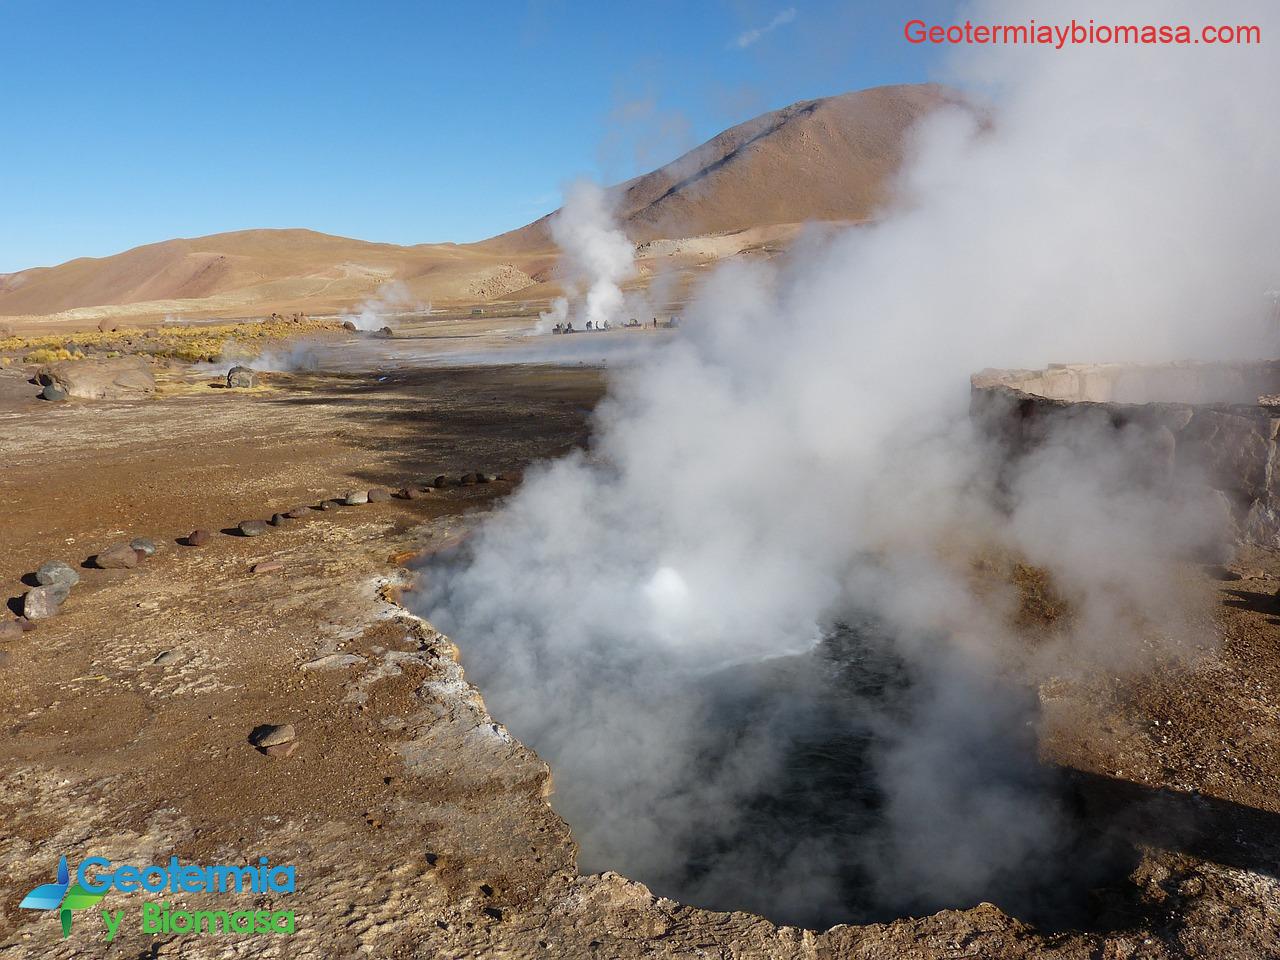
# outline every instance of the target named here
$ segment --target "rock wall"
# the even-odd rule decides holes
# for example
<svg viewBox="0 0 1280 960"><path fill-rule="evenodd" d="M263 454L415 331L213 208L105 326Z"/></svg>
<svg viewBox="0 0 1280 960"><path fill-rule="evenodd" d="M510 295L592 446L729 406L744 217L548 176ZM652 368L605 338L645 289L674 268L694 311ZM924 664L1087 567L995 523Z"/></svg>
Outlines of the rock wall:
<svg viewBox="0 0 1280 960"><path fill-rule="evenodd" d="M1042 370L985 370L972 377L975 388L1003 386L1036 396L1057 400L1136 404L1163 403L1192 404L1256 404L1261 396L1280 393L1280 361L1259 361L1244 363L1185 362L1155 365L1114 364L1052 364Z"/></svg>
<svg viewBox="0 0 1280 960"><path fill-rule="evenodd" d="M1085 428L1136 430L1147 442L1135 446L1152 476L1209 486L1216 491L1235 540L1280 547L1280 397L1280 361L1230 364L1190 363L1143 366L1114 364L1052 365L1044 370L985 370L972 376L970 414L988 434L1004 441L1012 458L1046 440L1053 431L1075 425Z"/></svg>

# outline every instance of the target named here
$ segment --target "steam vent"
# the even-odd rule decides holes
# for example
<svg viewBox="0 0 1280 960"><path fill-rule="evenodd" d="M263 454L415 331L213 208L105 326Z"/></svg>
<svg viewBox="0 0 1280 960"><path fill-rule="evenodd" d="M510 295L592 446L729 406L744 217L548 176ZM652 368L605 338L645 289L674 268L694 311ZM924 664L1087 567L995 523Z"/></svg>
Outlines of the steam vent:
<svg viewBox="0 0 1280 960"><path fill-rule="evenodd" d="M1280 427L1280 360L1234 363L1185 362L1155 365L1107 364L1051 364L1043 370L984 370L971 377L971 414L990 431L1012 442L1013 449L1025 451L1044 441L1058 429L1073 426L1133 431L1145 447L1146 465L1159 480L1211 487L1236 541L1274 547L1280 545L1280 457L1276 444Z"/></svg>

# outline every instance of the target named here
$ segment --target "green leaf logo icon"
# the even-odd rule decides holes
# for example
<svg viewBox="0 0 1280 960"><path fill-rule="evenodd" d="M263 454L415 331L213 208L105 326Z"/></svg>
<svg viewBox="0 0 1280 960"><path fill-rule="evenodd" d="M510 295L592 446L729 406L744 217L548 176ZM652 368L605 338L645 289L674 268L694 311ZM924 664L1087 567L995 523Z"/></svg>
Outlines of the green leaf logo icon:
<svg viewBox="0 0 1280 960"><path fill-rule="evenodd" d="M60 911L60 917L64 938L69 935L72 923L72 911L86 909L92 907L104 898L104 893L92 893L83 888L80 884L76 883L71 887L62 903Z"/></svg>

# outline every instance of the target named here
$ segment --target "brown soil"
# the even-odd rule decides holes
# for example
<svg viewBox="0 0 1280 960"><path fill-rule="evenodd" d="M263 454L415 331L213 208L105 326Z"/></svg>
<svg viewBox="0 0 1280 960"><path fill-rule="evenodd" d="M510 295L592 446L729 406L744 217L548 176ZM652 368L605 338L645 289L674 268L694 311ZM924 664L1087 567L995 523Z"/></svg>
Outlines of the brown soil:
<svg viewBox="0 0 1280 960"><path fill-rule="evenodd" d="M4 647L0 715L7 735L0 746L0 956L579 957L1274 957L1280 920L1280 721L1280 610L1271 596L1280 579L1277 557L1253 551L1238 564L1243 580L1188 567L1188 587L1208 594L1200 632L1217 641L1209 652L1161 663L1137 677L1050 681L1042 687L1044 759L1074 772L1081 810L1129 860L1124 876L1099 892L1093 922L1080 928L1038 930L988 904L895 923L814 933L679 905L617 875L579 876L571 833L546 803L551 778L544 764L496 723L462 675L452 643L393 602L410 557L450 544L513 483L452 486L419 499L330 509L250 539L221 532L239 522L377 485L389 487L477 470L513 475L531 461L582 444L602 379L594 370L503 367L343 374L271 376L255 391L216 390L183 369L164 375L154 401L43 404L20 370L0 370L0 500L4 505L0 578L15 601L28 574L47 558L79 564L103 546L140 535L155 539L161 550L133 571L85 570L62 615ZM75 864L92 853L127 863L247 863L262 855L298 866L295 895L163 895L189 909L293 908L298 930L292 937L145 935L137 926L143 895L112 893L100 906L127 913L109 948L96 910L77 912L71 937L62 941L54 915L16 909L23 892L50 880L61 854ZM1053 588L1026 569L1014 572L1028 619L1050 621L1063 612ZM262 723L294 723L300 743L291 757L265 757L247 738ZM195 527L216 532L203 548L177 542ZM251 574L252 564L280 560L283 570Z"/></svg>

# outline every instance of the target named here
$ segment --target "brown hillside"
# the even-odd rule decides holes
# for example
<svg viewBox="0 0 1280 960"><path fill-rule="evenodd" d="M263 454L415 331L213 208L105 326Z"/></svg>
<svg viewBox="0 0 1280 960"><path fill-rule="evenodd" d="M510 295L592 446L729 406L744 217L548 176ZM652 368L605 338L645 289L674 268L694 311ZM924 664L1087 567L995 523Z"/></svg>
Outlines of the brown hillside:
<svg viewBox="0 0 1280 960"><path fill-rule="evenodd" d="M615 187L618 215L632 240L686 237L813 220L859 221L869 218L887 201L892 178L902 161L909 129L926 114L942 106L965 104L958 92L933 84L882 87L794 104L732 127L669 164ZM481 244L495 250L537 249L552 245L547 228L551 214L520 229L503 234Z"/></svg>
<svg viewBox="0 0 1280 960"><path fill-rule="evenodd" d="M302 230L252 230L155 243L103 258L81 258L56 266L0 276L0 317L35 319L52 315L84 326L105 317L230 316L296 310L324 313L347 309L396 281L417 301L474 301L545 297L557 291L551 280L556 255L547 230L548 217L476 245L430 244L407 246L367 242ZM932 109L962 102L955 92L936 85L905 85L879 88L795 104L728 129L670 164L613 188L621 221L632 240L643 242L735 234L682 245L677 269L786 241L788 226L810 220L853 221L868 219L885 203L912 125Z"/></svg>

